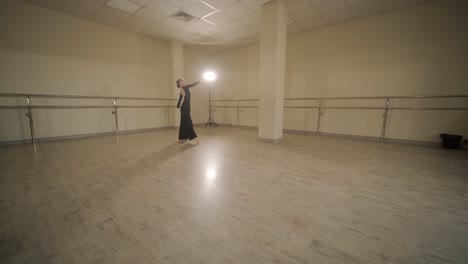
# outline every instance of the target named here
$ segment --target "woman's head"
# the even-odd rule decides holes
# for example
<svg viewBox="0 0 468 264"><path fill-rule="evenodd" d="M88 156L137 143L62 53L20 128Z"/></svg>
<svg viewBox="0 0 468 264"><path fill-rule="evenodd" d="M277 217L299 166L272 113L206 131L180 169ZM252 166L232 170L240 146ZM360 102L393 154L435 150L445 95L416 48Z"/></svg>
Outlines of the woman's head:
<svg viewBox="0 0 468 264"><path fill-rule="evenodd" d="M176 84L178 88L183 87L181 86L185 86L185 80L183 78L179 78L176 80Z"/></svg>

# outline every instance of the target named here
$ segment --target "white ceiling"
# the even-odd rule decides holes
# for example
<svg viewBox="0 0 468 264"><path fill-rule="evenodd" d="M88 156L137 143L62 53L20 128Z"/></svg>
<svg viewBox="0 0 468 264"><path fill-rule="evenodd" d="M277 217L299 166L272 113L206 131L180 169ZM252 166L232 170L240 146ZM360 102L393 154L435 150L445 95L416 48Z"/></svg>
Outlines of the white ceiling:
<svg viewBox="0 0 468 264"><path fill-rule="evenodd" d="M242 46L256 42L259 38L260 6L271 0L22 0L22 1L41 6L74 16L90 20L113 27L132 32L155 39L170 41L177 41L190 45ZM288 34L291 35L361 18L396 10L431 1L432 0L281 0L288 9ZM181 10L197 18L187 23L170 16Z"/></svg>

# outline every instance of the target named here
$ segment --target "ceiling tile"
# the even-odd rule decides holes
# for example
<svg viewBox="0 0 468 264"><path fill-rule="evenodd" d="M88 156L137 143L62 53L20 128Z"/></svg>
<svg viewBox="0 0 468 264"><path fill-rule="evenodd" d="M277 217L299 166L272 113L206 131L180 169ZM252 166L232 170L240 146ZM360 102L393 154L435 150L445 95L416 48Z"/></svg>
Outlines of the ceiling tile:
<svg viewBox="0 0 468 264"><path fill-rule="evenodd" d="M312 7L312 6L308 1L304 0L301 0L294 3L294 4L289 7L287 11L289 15L296 12L306 9L311 9ZM313 13L316 14L316 11L314 10L313 9Z"/></svg>
<svg viewBox="0 0 468 264"><path fill-rule="evenodd" d="M317 17L319 16L315 9L311 6L301 9L297 10L289 15L290 17L291 18L296 21L300 20L304 20L310 17Z"/></svg>
<svg viewBox="0 0 468 264"><path fill-rule="evenodd" d="M222 28L218 26L214 26L214 27L206 31L210 34L216 36L221 36L226 33L225 32Z"/></svg>
<svg viewBox="0 0 468 264"><path fill-rule="evenodd" d="M245 26L251 26L260 23L260 16L255 13L252 13L245 16L239 17L241 18L236 19L239 23Z"/></svg>
<svg viewBox="0 0 468 264"><path fill-rule="evenodd" d="M253 11L260 9L262 5L266 3L272 1L270 0L240 0L241 4L242 4L247 7Z"/></svg>
<svg viewBox="0 0 468 264"><path fill-rule="evenodd" d="M212 14L206 17L204 17L204 20L208 20L208 21L213 23L219 25L223 24L229 21L232 21L232 18L229 17L224 14L223 12L219 11L217 12Z"/></svg>
<svg viewBox="0 0 468 264"><path fill-rule="evenodd" d="M166 36L178 39L182 39L187 37L187 34L184 32L178 30L174 30L172 31L167 32L169 33L163 34Z"/></svg>
<svg viewBox="0 0 468 264"><path fill-rule="evenodd" d="M344 8L346 9L337 9L331 12L322 15L322 17L328 25L336 24L339 23L351 20L352 18L351 13L348 8Z"/></svg>
<svg viewBox="0 0 468 264"><path fill-rule="evenodd" d="M203 2L217 9L223 9L223 8L232 4L238 0L200 0Z"/></svg>
<svg viewBox="0 0 468 264"><path fill-rule="evenodd" d="M292 17L302 28L306 30L310 30L326 25L324 20L319 16L314 16L306 15L310 13L305 9L302 14L300 12L296 12L296 16Z"/></svg>
<svg viewBox="0 0 468 264"><path fill-rule="evenodd" d="M228 22L223 24L222 27L223 28L228 31L231 32L239 30L243 28L244 28L244 26L238 22L234 20Z"/></svg>
<svg viewBox="0 0 468 264"><path fill-rule="evenodd" d="M377 14L382 11L382 6L380 1L375 1L371 0L366 3L354 6L350 6L350 11L352 16L356 18L371 16Z"/></svg>
<svg viewBox="0 0 468 264"><path fill-rule="evenodd" d="M233 32L233 34L241 38L257 37L255 36L259 35L258 32L256 32L252 30L247 28L244 28Z"/></svg>
<svg viewBox="0 0 468 264"><path fill-rule="evenodd" d="M410 1L406 0L382 0L382 5L383 11L388 12L386 11L391 11L404 8L410 5L411 4Z"/></svg>
<svg viewBox="0 0 468 264"><path fill-rule="evenodd" d="M164 18L164 15L161 14L154 10L147 7L143 7L135 13L134 12L133 16L136 16L146 20L150 20L151 21L156 22Z"/></svg>
<svg viewBox="0 0 468 264"><path fill-rule="evenodd" d="M296 23L292 23L287 26L287 34L290 35L296 34L300 33L304 31L300 25Z"/></svg>
<svg viewBox="0 0 468 264"><path fill-rule="evenodd" d="M320 4L325 3L323 2L331 1L329 0L306 0L309 2L313 5Z"/></svg>
<svg viewBox="0 0 468 264"><path fill-rule="evenodd" d="M203 20L199 19L182 27L180 30L188 34L192 35L199 32L208 30L213 27L214 27L214 25Z"/></svg>
<svg viewBox="0 0 468 264"><path fill-rule="evenodd" d="M174 30L167 27L157 23L155 24L153 24L144 30L150 34L155 35L162 35L168 32L169 31Z"/></svg>
<svg viewBox="0 0 468 264"><path fill-rule="evenodd" d="M154 21L147 19L142 18L134 15L132 15L123 22L120 26L120 27L124 26L132 28L132 27L139 28L146 28L155 23L154 22Z"/></svg>
<svg viewBox="0 0 468 264"><path fill-rule="evenodd" d="M102 3L100 3L94 0L82 0L80 1L68 1L64 2L64 5L60 12L62 12L75 16L88 19L92 17L102 6Z"/></svg>
<svg viewBox="0 0 468 264"><path fill-rule="evenodd" d="M296 4L302 0L281 0L282 3L288 8Z"/></svg>
<svg viewBox="0 0 468 264"><path fill-rule="evenodd" d="M64 4L65 3L61 0L24 0L22 1L26 2L44 7L54 10L59 10L63 8Z"/></svg>
<svg viewBox="0 0 468 264"><path fill-rule="evenodd" d="M248 8L238 2L235 2L235 3L226 7L222 10L224 14L234 19L244 16L251 13L252 11Z"/></svg>
<svg viewBox="0 0 468 264"><path fill-rule="evenodd" d="M123 22L123 23L119 25L119 28L123 30L128 31L139 34L144 33L145 29L145 28L140 26L129 24L128 24L125 22Z"/></svg>
<svg viewBox="0 0 468 264"><path fill-rule="evenodd" d="M208 15L213 13L217 11L218 10L214 9L210 6L202 2L195 2L183 8L184 11L189 14L196 17L200 18Z"/></svg>
<svg viewBox="0 0 468 264"><path fill-rule="evenodd" d="M126 13L131 14L135 13L137 10L141 8L142 7L138 5L127 0L108 0L110 1L106 3L106 5L121 11Z"/></svg>
<svg viewBox="0 0 468 264"><path fill-rule="evenodd" d="M197 39L202 42L212 42L217 40L216 36L214 36L210 34L207 32L201 32L191 36Z"/></svg>
<svg viewBox="0 0 468 264"><path fill-rule="evenodd" d="M327 1L315 4L313 4L314 8L318 11L318 13L322 15L324 14L331 13L343 10L348 8L346 1L347 0L329 0Z"/></svg>
<svg viewBox="0 0 468 264"><path fill-rule="evenodd" d="M162 0L152 0L145 6L152 9L164 15L171 15L175 13L180 10L180 7Z"/></svg>
<svg viewBox="0 0 468 264"><path fill-rule="evenodd" d="M257 24L250 26L249 28L257 32L260 32L261 30L261 23L257 23Z"/></svg>
<svg viewBox="0 0 468 264"><path fill-rule="evenodd" d="M144 6L150 2L152 0L127 0L141 6ZM106 2L107 2L107 0L103 0Z"/></svg>
<svg viewBox="0 0 468 264"><path fill-rule="evenodd" d="M378 0L347 0L348 6L350 7L358 5L368 4L370 2L376 2L380 3L382 1Z"/></svg>
<svg viewBox="0 0 468 264"><path fill-rule="evenodd" d="M175 5L179 7L184 7L189 5L199 0L169 0L170 3Z"/></svg>
<svg viewBox="0 0 468 264"><path fill-rule="evenodd" d="M127 18L130 16L129 14L113 8L106 5L104 5L99 11L94 14L93 19L96 22L111 26L117 26Z"/></svg>
<svg viewBox="0 0 468 264"><path fill-rule="evenodd" d="M170 17L166 17L148 28L148 31L153 32L159 33L176 30L184 26L186 24L174 18Z"/></svg>

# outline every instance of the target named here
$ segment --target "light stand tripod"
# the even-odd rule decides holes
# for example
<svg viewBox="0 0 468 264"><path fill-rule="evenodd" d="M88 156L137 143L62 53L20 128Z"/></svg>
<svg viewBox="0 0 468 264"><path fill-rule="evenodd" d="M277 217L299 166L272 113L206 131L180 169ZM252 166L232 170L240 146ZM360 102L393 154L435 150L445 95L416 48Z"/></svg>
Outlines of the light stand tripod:
<svg viewBox="0 0 468 264"><path fill-rule="evenodd" d="M205 127L209 126L212 127L217 127L218 125L214 120L212 117L211 102L211 82L209 85L209 118L206 124L205 123Z"/></svg>

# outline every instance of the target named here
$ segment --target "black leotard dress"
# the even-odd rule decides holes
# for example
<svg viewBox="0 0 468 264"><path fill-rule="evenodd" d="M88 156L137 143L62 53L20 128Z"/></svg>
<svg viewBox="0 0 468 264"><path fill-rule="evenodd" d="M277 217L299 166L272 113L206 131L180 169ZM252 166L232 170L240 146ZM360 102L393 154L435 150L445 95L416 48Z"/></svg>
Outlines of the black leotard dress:
<svg viewBox="0 0 468 264"><path fill-rule="evenodd" d="M179 140L189 139L190 140L198 137L194 130L192 121L190 113L191 108L190 103L191 96L189 88L196 85L200 82L198 80L197 82L181 87L185 92L185 97L182 103L182 95L179 96L179 99L177 104L177 108L180 108L181 112L180 126L179 131Z"/></svg>

